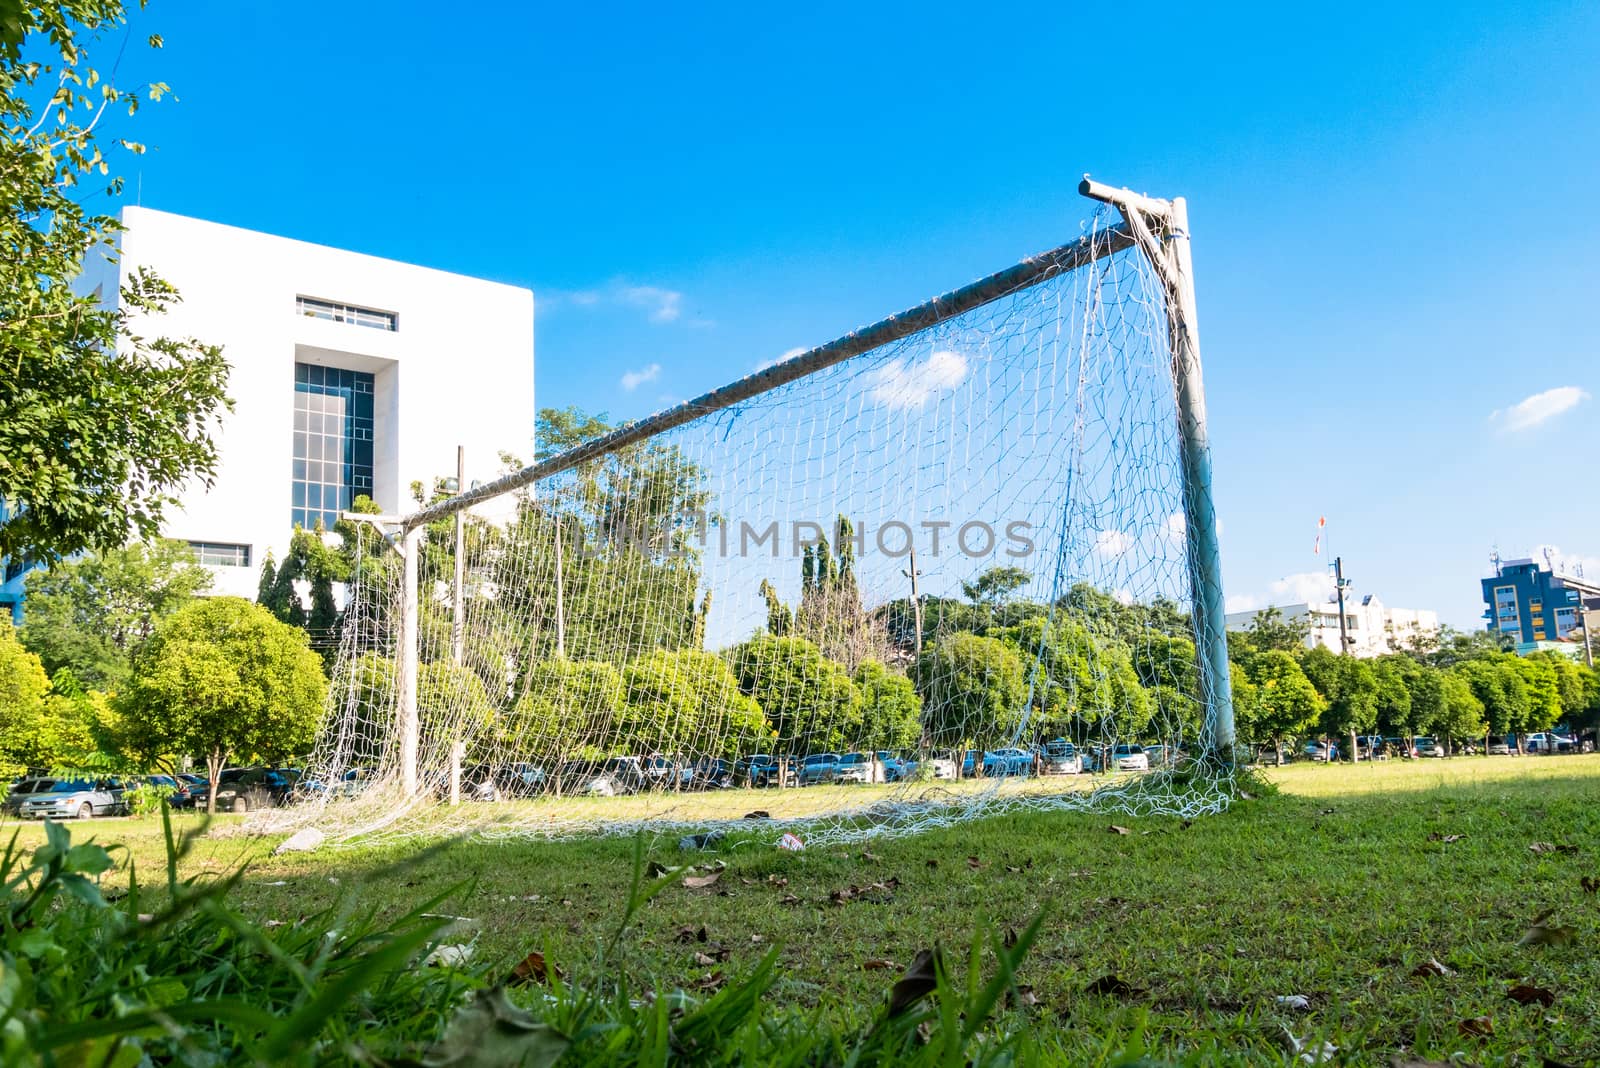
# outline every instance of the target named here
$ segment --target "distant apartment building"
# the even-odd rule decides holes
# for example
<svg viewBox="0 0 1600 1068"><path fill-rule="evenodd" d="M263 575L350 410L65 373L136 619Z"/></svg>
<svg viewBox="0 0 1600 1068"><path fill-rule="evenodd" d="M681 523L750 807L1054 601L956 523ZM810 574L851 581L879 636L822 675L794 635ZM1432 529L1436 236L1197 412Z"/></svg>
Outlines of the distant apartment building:
<svg viewBox="0 0 1600 1068"><path fill-rule="evenodd" d="M1436 636L1441 628L1435 611L1386 607L1374 594L1356 598L1347 595L1345 606L1345 633L1351 655L1358 657L1373 657L1409 649L1417 639ZM1322 647L1339 652L1341 635L1339 607L1335 598L1323 603L1301 603L1274 606L1286 622L1309 621L1306 648ZM1253 610L1226 614L1225 627L1231 631L1247 631L1259 613Z"/></svg>
<svg viewBox="0 0 1600 1068"><path fill-rule="evenodd" d="M254 598L263 559L271 552L281 559L295 528L329 527L357 496L368 496L388 514L410 509L410 485L455 476L457 446L464 446L469 482L497 477L502 449L527 456L534 438L534 299L531 290L138 207L123 208L118 260L85 273L84 285L112 305L130 271L148 266L176 288L184 299L166 315L133 324L138 334L192 337L223 346L234 408L221 419L215 484L189 486L166 516L163 534L187 542L214 577L213 592ZM23 562L1 561L0 605L20 617Z"/></svg>
<svg viewBox="0 0 1600 1068"><path fill-rule="evenodd" d="M1584 610L1600 610L1600 584L1548 560L1544 566L1530 558L1496 560L1493 576L1481 579L1482 596L1486 606L1484 617L1489 631L1510 637L1521 654L1555 646L1571 653L1581 640Z"/></svg>

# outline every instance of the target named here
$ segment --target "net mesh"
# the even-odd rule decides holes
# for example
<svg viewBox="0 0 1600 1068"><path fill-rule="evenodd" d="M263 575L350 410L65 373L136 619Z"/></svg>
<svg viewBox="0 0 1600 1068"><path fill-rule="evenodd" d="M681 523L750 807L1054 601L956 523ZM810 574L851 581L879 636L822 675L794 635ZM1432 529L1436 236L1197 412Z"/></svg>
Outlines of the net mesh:
<svg viewBox="0 0 1600 1068"><path fill-rule="evenodd" d="M397 554L371 538L354 573L326 722L294 805L264 816L277 827L314 825L342 837L448 832L555 834L712 827L760 811L812 842L903 832L1017 806L1200 814L1224 808L1228 791L1197 757L1203 715L1196 669L1175 394L1164 287L1139 249L1113 250L1107 219L1096 218L1085 239L1106 244L1084 265L1008 293L971 311L465 511L460 604L456 605L456 519L429 522L418 545L417 790L407 792L401 702L404 572Z"/></svg>

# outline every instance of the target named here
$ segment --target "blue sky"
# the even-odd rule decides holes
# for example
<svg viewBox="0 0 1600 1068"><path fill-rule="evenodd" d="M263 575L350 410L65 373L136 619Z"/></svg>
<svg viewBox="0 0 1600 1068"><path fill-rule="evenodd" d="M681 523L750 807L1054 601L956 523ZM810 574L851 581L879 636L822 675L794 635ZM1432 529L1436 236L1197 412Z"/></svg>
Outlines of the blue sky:
<svg viewBox="0 0 1600 1068"><path fill-rule="evenodd" d="M533 287L537 300L537 400L634 417L739 375L788 350L828 339L1076 235L1092 207L1075 193L1081 174L1190 202L1227 587L1236 605L1294 599L1326 562L1310 553L1319 514L1358 589L1400 606L1437 608L1455 626L1478 625L1478 582L1494 545L1510 557L1553 543L1600 572L1600 504L1593 460L1600 349L1592 319L1600 255L1600 7L1581 3L1404 5L1383 13L1146 4L1127 11L1099 7L815 4L774 14L764 5L299 4L245 5L155 0L134 29L164 34L164 51L129 50L118 81L165 79L179 99L144 111L132 130L153 152L127 165L129 202Z"/></svg>

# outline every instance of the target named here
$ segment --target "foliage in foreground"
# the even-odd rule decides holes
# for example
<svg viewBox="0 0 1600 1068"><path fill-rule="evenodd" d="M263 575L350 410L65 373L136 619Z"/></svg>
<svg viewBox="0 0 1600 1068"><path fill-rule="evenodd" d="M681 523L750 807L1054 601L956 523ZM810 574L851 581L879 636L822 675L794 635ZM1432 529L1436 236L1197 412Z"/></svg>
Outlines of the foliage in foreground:
<svg viewBox="0 0 1600 1068"><path fill-rule="evenodd" d="M339 905L294 923L256 924L229 905L243 871L216 880L178 879L178 869L196 834L177 840L164 811L167 858L165 892L152 895L131 870L127 892L108 896L98 883L114 866L111 851L92 842L73 844L65 826L46 824L46 843L27 855L14 835L0 859L0 1063L22 1066L95 1066L360 1063L412 1068L576 1064L962 1065L1031 1062L1036 1051L1025 1031L998 1034L990 1022L1005 1005L1029 994L1015 983L1016 969L1038 935L1040 920L991 944L995 968L984 978L982 937L974 939L965 984L955 981L938 947L920 952L865 1031L843 1033L818 1010L775 1008L771 996L779 972L777 946L742 980L711 976L694 991L643 989L607 967L644 905L683 876L646 879L642 842L635 851L633 880L621 918L593 964L594 982L572 986L542 952L531 953L506 979L533 992L534 1013L514 1004L505 985L490 986L470 961L470 944L443 943L456 918L432 911L469 895L456 885L386 924Z"/></svg>

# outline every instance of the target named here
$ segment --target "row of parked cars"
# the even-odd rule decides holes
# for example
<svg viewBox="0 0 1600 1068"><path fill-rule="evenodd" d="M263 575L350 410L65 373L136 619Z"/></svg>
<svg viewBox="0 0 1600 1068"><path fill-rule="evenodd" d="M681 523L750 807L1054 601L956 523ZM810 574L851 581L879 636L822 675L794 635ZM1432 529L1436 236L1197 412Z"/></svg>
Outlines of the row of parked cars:
<svg viewBox="0 0 1600 1068"><path fill-rule="evenodd" d="M0 808L6 816L27 819L80 819L128 814L130 791L143 786L162 788L174 809L202 808L206 805L210 782L202 775L183 773L171 775L83 777L71 776L28 776L10 783ZM224 769L218 777L217 806L220 811L245 812L290 801L300 780L300 769L251 767Z"/></svg>
<svg viewBox="0 0 1600 1068"><path fill-rule="evenodd" d="M1488 755L1497 755L1577 753L1594 751L1592 743L1554 732L1536 732L1525 737L1519 747L1515 737L1492 740L1481 750L1476 740L1457 741L1449 750L1439 738L1429 735L1401 737L1357 736L1357 754L1359 760L1382 760L1394 757L1405 759L1426 758L1441 758L1452 755L1473 755L1486 751ZM1313 740L1305 743L1301 754L1308 760L1319 762L1336 761L1344 758L1348 752L1339 742L1330 740Z"/></svg>

